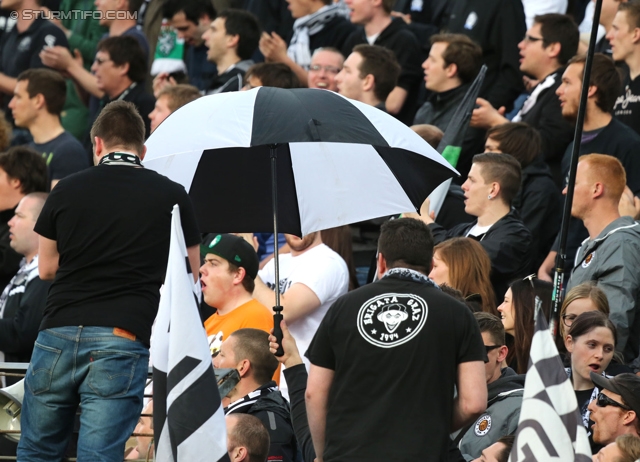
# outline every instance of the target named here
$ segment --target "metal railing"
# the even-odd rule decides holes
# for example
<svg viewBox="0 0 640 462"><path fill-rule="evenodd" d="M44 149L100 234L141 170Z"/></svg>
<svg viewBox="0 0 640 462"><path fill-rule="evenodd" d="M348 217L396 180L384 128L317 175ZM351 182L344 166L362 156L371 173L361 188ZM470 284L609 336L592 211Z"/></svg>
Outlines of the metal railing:
<svg viewBox="0 0 640 462"><path fill-rule="evenodd" d="M239 381L239 376L237 370L233 369L214 369L221 397L226 396ZM29 363L8 363L0 362L0 377L11 377L24 379ZM123 455L123 461L134 462L149 462L153 460L153 449L154 437L153 433L139 432L134 431L130 438L144 437L151 438L148 448L145 455L136 459L124 459L135 447L128 448ZM21 402L21 396L17 402L15 397L11 397L5 392L6 388L2 388L1 392L6 402L0 409L0 413L6 413L15 419L19 419L19 407L12 403ZM20 430L7 429L0 427L0 438L4 437L17 444L17 440L16 435L20 435ZM13 461L17 460L15 456L11 456L0 455L0 461L6 460ZM145 388L146 389L152 381L152 368L150 367L148 373L149 374ZM153 418L153 413L146 413L142 412L140 417L148 417ZM78 460L74 457L72 458L64 458L63 461L70 462ZM153 398L152 394L145 393L144 397L151 399ZM17 407L17 412L14 417L12 413ZM10 411L7 408L12 405L14 410ZM77 414L79 415L80 409Z"/></svg>

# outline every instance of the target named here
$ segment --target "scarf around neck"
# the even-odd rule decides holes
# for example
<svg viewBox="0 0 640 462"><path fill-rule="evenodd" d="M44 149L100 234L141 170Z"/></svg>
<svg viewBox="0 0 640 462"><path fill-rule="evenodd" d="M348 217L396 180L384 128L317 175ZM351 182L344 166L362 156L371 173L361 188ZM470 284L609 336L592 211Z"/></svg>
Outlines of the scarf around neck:
<svg viewBox="0 0 640 462"><path fill-rule="evenodd" d="M293 35L287 51L288 56L295 62L306 70L308 70L311 62L310 37L322 31L327 24L336 17L345 16L345 8L339 3L332 3L334 4L324 6L314 13L297 19L294 23L293 28Z"/></svg>

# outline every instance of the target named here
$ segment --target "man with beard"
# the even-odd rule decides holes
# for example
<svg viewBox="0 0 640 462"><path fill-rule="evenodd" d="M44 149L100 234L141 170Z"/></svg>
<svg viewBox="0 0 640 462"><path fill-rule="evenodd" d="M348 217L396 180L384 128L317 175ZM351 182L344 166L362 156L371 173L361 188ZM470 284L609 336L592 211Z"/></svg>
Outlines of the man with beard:
<svg viewBox="0 0 640 462"><path fill-rule="evenodd" d="M628 186L636 196L640 195L640 158L636 155L640 147L640 136L631 128L612 116L613 107L621 87L620 76L612 60L601 53L595 53L593 61L582 138L578 155L593 153L607 154L618 158L625 169ZM570 60L562 78L562 83L556 93L560 99L563 117L574 124L577 117L585 60L585 56L577 56ZM571 218L567 246L566 273L571 270L577 249L589 235L579 219ZM556 243L538 271L538 277L551 282L551 273L554 267L558 245L558 238ZM571 155L573 148L573 141L567 148L562 161L563 187L567 184Z"/></svg>
<svg viewBox="0 0 640 462"><path fill-rule="evenodd" d="M347 266L341 256L322 243L321 232L314 232L301 239L296 236L287 234L286 240L291 250L289 254L279 255L280 303L283 308L282 313L301 351L306 351L319 325L328 309L336 299L347 292L349 279ZM255 280L254 298L264 305L271 308L275 303L275 269L274 262L272 259L259 273ZM281 388L284 395L288 397L286 386ZM305 357L305 365L309 368L309 362ZM286 383L281 379L280 384Z"/></svg>

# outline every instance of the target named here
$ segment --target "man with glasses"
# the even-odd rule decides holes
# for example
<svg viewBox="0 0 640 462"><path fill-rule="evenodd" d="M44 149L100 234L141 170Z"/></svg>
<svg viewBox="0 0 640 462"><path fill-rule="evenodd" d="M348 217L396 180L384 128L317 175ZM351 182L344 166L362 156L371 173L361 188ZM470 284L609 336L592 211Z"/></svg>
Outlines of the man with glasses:
<svg viewBox="0 0 640 462"><path fill-rule="evenodd" d="M336 92L338 91L337 84L335 80L336 75L341 71L344 61L344 57L338 49L326 47L317 49L312 56L311 63L308 73L308 87L324 89Z"/></svg>
<svg viewBox="0 0 640 462"><path fill-rule="evenodd" d="M593 382L601 391L597 398L590 403L588 407L591 412L590 418L594 422L592 426L594 442L604 445L614 442L618 436L629 434L640 437L640 377L629 373L620 374L610 379L592 372L590 376Z"/></svg>
<svg viewBox="0 0 640 462"><path fill-rule="evenodd" d="M459 450L467 459L480 457L483 451L503 437L514 433L518 426L520 411L524 389L525 376L516 374L514 370L508 367L501 368L509 349L505 344L505 333L503 324L499 317L490 313L479 312L474 314L480 328L488 360L485 364L488 392L487 410L476 420L464 429L454 438L454 442L458 443Z"/></svg>
<svg viewBox="0 0 640 462"><path fill-rule="evenodd" d="M546 14L535 18L534 24L527 32L518 45L520 52L520 70L529 77L524 78L526 84L531 93L520 110L513 119L514 122L525 122L539 130L542 142L542 155L547 162L554 166L555 181L560 185L560 162L567 146L573 137L573 129L571 124L563 118L560 102L555 93L560 84L564 67L577 51L579 40L578 27L569 16L557 14ZM474 112L470 125L487 129L508 122L504 115L504 108L496 109L486 100L479 98L477 102L479 106Z"/></svg>

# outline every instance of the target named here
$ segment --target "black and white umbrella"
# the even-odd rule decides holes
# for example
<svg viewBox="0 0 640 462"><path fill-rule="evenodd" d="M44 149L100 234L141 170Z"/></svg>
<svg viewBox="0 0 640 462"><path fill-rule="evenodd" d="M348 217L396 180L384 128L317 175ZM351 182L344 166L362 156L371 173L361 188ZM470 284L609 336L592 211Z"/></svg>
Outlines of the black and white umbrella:
<svg viewBox="0 0 640 462"><path fill-rule="evenodd" d="M279 231L300 236L346 224L418 209L435 187L457 173L438 153L408 127L382 111L325 90L260 87L251 91L224 93L199 98L174 112L157 128L148 140L144 165L183 185L192 199L201 232L273 232L276 236ZM280 302L278 248L274 246L275 278L274 335L281 341L280 322L282 318Z"/></svg>
<svg viewBox="0 0 640 462"><path fill-rule="evenodd" d="M183 185L190 194L202 232L272 232L274 228L272 189L272 159L276 156L278 231L302 236L315 231L418 209L434 188L457 173L442 157L414 132L391 116L375 108L343 97L333 92L315 89L284 89L261 87L250 91L226 93L202 97L177 110L158 127L148 140L144 165Z"/></svg>

